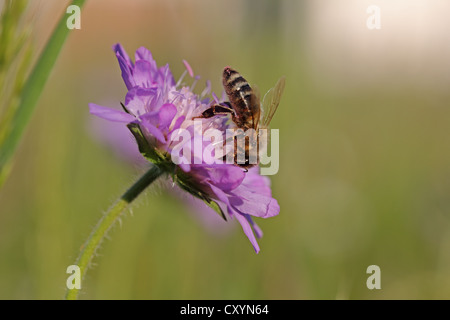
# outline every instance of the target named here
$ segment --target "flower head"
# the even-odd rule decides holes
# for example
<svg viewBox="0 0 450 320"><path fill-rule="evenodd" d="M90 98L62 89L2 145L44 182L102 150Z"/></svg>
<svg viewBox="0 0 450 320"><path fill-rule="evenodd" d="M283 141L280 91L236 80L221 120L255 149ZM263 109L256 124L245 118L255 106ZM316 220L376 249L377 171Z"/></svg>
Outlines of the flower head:
<svg viewBox="0 0 450 320"><path fill-rule="evenodd" d="M204 156L205 150L213 150L217 141L205 140L202 135L209 129L214 128L223 133L232 126L226 117L216 117L200 120L196 119L212 102L206 95L210 93L210 81L200 96L194 93L193 88L198 78L185 60L186 71L176 83L168 65L158 67L149 50L140 47L136 52L134 63L130 58L121 45L117 44L113 48L119 63L123 79L128 90L122 105L123 111L112 109L94 104L89 105L91 113L107 120L122 123L134 134L140 153L148 160L163 170L183 189L208 204L225 218L224 208L230 216L238 220L257 253L259 249L256 237L261 237L262 233L258 226L253 222L252 217L267 218L279 214L279 203L272 198L269 178L259 175L257 166L245 172L241 168L233 164L221 163L214 163ZM195 80L191 87L182 85L183 77L187 72ZM205 153L215 158L215 152ZM177 153L178 148L182 151Z"/></svg>

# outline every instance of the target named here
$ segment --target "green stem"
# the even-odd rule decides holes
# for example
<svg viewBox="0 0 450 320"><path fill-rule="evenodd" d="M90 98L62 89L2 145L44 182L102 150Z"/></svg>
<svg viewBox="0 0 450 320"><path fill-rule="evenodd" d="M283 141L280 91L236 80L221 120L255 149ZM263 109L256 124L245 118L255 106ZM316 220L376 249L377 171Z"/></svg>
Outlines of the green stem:
<svg viewBox="0 0 450 320"><path fill-rule="evenodd" d="M11 129L5 141L0 147L0 185L6 178L8 171L10 161L18 145L35 108L35 106L40 97L52 69L70 31L67 27L67 20L68 16L65 13L61 18L26 82L22 91L20 104L14 117ZM81 8L86 0L74 0L70 3Z"/></svg>
<svg viewBox="0 0 450 320"><path fill-rule="evenodd" d="M103 216L97 224L86 241L75 264L80 268L81 284L91 261L95 255L97 250L108 232L118 219L122 213L133 200L153 182L162 175L163 171L156 166L154 166L149 170L123 194L107 212ZM78 295L79 289L68 289L66 295L66 300L76 300Z"/></svg>

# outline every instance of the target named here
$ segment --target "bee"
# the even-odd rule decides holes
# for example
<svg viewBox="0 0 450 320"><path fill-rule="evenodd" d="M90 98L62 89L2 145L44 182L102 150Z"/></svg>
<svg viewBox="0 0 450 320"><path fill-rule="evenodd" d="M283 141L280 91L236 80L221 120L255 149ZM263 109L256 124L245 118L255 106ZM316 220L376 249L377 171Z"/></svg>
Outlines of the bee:
<svg viewBox="0 0 450 320"><path fill-rule="evenodd" d="M273 88L266 93L263 99L262 106L259 92L256 86L252 88L246 79L237 71L229 67L225 67L223 73L222 79L224 89L229 101L219 104L213 104L201 114L198 118L209 118L219 115L227 115L231 114L231 119L238 128L241 129L239 134L235 136L234 143L236 152L234 155L234 163L239 166L247 170L259 163L259 152L258 133L261 128L267 129L269 124L277 109L285 86L285 78L281 77ZM238 139L245 135L244 140L244 145L238 145ZM251 154L256 151L256 161L251 161ZM245 143L247 137L249 142Z"/></svg>

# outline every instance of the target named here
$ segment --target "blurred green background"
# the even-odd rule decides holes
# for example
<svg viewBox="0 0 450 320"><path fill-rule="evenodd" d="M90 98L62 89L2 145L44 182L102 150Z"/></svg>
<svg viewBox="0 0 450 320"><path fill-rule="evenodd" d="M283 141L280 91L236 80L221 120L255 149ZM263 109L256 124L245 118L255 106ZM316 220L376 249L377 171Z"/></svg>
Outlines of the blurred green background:
<svg viewBox="0 0 450 320"><path fill-rule="evenodd" d="M285 94L270 127L280 129L280 171L271 177L273 194L282 208L278 217L256 221L264 231L260 254L256 254L236 221L220 222L211 229L194 216L191 208L167 191L164 182L152 187L138 201L111 233L88 273L80 298L87 299L450 299L450 152L449 144L450 86L449 3L436 0L255 1L204 1L87 0L82 12L81 30L73 30L58 60L16 156L12 173L0 192L0 299L59 299L64 298L67 266L73 264L82 244L105 209L142 173L142 168L124 161L94 135L88 102L118 107L126 92L111 46L120 41L131 56L140 45L150 49L159 65L169 63L176 79L185 70L181 59L186 59L203 80L211 79L215 93L221 93L221 72L224 66L232 65L265 93L282 74L286 76ZM41 49L69 2L57 0L31 0L28 13L37 52ZM374 264L381 268L381 290L368 290L366 268ZM381 30L367 29L367 6L374 4L381 8Z"/></svg>

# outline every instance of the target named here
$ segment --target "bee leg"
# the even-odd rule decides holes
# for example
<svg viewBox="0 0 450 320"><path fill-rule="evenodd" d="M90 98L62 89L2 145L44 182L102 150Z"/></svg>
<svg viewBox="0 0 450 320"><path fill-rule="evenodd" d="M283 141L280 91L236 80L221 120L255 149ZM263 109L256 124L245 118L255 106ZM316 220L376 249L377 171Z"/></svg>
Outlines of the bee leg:
<svg viewBox="0 0 450 320"><path fill-rule="evenodd" d="M230 102L226 101L220 104L220 105L224 107L228 107L228 109L233 109ZM233 112L234 114L234 109Z"/></svg>
<svg viewBox="0 0 450 320"><path fill-rule="evenodd" d="M229 103L223 103L226 105L216 104L215 104L211 106L202 113L201 116L194 117L193 119L200 118L210 118L217 115L222 115L233 114L234 116L234 111L230 106L229 108Z"/></svg>

